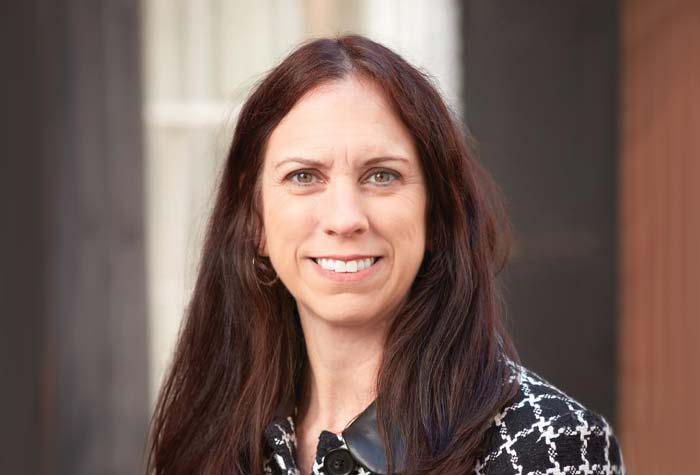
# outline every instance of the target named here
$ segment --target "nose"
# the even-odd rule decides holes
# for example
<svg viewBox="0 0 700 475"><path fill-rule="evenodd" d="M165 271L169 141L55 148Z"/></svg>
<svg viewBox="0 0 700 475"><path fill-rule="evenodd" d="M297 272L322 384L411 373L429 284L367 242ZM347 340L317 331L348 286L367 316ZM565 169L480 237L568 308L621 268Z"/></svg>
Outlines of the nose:
<svg viewBox="0 0 700 475"><path fill-rule="evenodd" d="M369 226L368 217L364 205L362 194L353 180L349 179L337 179L327 189L322 199L321 210L321 222L325 233L329 235L350 237L361 234L367 230Z"/></svg>

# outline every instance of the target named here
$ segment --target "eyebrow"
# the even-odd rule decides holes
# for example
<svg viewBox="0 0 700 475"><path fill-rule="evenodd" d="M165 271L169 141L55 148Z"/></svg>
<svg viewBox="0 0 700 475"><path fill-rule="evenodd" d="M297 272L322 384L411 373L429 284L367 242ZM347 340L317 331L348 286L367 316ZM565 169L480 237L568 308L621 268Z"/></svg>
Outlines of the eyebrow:
<svg viewBox="0 0 700 475"><path fill-rule="evenodd" d="M288 163L298 163L306 166L327 169L331 168L330 163L332 162L326 162L319 160L310 159L301 157L289 157L279 162L275 167L276 170ZM409 160L405 158L396 156L382 156L378 157L374 157L362 162L363 167L389 161L396 161L403 162L410 166Z"/></svg>

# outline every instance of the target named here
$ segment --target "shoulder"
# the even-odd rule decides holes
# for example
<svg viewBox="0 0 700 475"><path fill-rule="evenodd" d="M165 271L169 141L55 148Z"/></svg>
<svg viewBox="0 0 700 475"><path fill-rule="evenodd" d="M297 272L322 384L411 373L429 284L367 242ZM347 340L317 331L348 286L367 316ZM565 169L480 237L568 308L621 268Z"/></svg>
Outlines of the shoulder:
<svg viewBox="0 0 700 475"><path fill-rule="evenodd" d="M603 417L588 409L529 369L511 362L512 378L519 380L519 389L515 398L494 419L485 436L484 454L477 463L475 473L479 475L534 474L546 473L551 474L625 474L625 468L617 440L609 423Z"/></svg>

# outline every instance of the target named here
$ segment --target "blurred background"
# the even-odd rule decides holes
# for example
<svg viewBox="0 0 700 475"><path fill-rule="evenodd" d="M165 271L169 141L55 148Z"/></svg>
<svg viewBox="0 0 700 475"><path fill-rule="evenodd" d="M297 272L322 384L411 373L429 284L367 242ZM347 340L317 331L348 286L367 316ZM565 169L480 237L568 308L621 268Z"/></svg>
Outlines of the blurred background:
<svg viewBox="0 0 700 475"><path fill-rule="evenodd" d="M231 140L237 112L255 82L304 39L347 32L363 33L395 50L431 75L449 104L476 137L482 161L504 191L515 234L512 257L503 277L508 322L524 363L614 424L630 474L697 474L700 463L700 207L700 2L693 0L345 0L92 0L27 1L2 4L3 101L0 249L2 253L0 341L1 392L0 474L143 474L148 420L194 281L204 228L213 199L212 188Z"/></svg>

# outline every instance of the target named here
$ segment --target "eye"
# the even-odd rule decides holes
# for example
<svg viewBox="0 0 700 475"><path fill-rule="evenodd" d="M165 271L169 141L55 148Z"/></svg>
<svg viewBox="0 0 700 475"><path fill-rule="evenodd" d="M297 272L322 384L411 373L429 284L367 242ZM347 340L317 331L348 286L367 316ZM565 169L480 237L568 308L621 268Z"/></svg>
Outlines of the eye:
<svg viewBox="0 0 700 475"><path fill-rule="evenodd" d="M314 174L307 170L299 170L287 175L286 179L291 181L293 183L302 186L308 186L313 184L313 179L315 178Z"/></svg>
<svg viewBox="0 0 700 475"><path fill-rule="evenodd" d="M388 170L383 169L374 171L370 176L370 178L376 178L373 180L369 180L376 184L382 186L388 185L388 184L392 183L395 179L399 178L399 174L395 172Z"/></svg>

